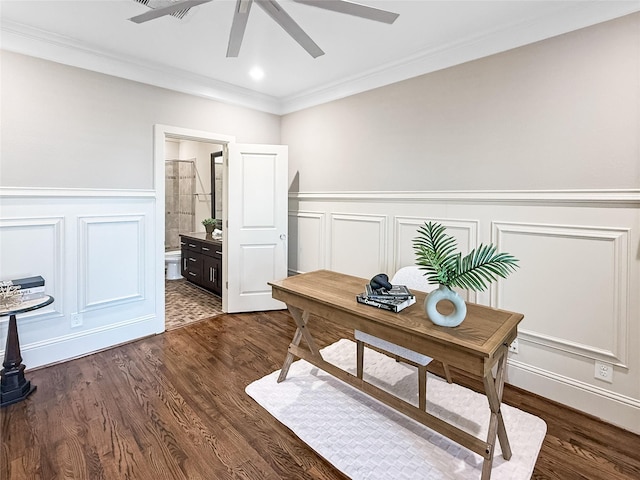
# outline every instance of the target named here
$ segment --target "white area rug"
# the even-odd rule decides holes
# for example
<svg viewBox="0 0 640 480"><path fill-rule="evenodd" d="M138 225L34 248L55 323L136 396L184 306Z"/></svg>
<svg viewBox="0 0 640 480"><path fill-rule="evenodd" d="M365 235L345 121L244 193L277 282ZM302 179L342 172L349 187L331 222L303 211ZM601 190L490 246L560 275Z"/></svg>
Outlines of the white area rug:
<svg viewBox="0 0 640 480"><path fill-rule="evenodd" d="M276 382L279 370L250 384L245 390L248 394L319 454L352 479L418 479L422 480L449 479L477 479L481 477L482 457L395 411L301 359L292 364L286 380L280 384ZM493 462L492 480L529 480L547 429L542 419L503 404L502 411L513 455L510 461L503 460L498 441ZM482 439L486 439L490 413L486 397L456 384L449 384L437 377L429 374L427 384L427 411ZM417 369L369 349L365 349L364 372L366 380L412 403L417 406ZM355 374L356 344L344 339L322 350L323 359Z"/></svg>

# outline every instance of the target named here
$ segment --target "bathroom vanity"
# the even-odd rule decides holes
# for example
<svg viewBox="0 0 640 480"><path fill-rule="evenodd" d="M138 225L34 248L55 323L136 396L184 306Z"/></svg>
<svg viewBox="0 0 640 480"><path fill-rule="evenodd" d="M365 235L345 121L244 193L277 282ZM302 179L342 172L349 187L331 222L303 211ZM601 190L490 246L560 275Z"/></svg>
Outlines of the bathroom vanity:
<svg viewBox="0 0 640 480"><path fill-rule="evenodd" d="M197 233L180 234L181 254L182 261L181 270L182 276L193 283L219 296L222 294L222 240L213 239L210 234L195 232Z"/></svg>

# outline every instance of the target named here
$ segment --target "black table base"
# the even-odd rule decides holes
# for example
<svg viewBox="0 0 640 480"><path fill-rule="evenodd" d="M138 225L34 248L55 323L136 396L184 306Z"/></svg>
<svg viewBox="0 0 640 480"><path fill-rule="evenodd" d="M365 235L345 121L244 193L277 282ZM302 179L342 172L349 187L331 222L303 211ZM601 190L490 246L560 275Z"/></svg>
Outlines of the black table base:
<svg viewBox="0 0 640 480"><path fill-rule="evenodd" d="M16 316L12 314L9 321L4 359L3 364L3 368L0 372L0 408L20 401L24 399L36 389L36 386L32 385L30 381L26 380L24 374L25 367L22 363L17 328Z"/></svg>
<svg viewBox="0 0 640 480"><path fill-rule="evenodd" d="M25 379L24 373L25 365L20 365L17 370L13 370L8 372L4 369L2 371L2 383L0 389L0 407L4 407L23 400L34 391L35 391L37 387L31 384L31 382Z"/></svg>
<svg viewBox="0 0 640 480"><path fill-rule="evenodd" d="M31 385L30 381L26 380L24 374L25 366L22 362L18 334L16 315L38 309L53 303L54 299L51 295L44 295L44 296L26 300L10 307L3 306L0 310L0 316L10 316L8 326L6 345L2 370L0 370L0 407L4 407L23 400L37 389L35 385Z"/></svg>

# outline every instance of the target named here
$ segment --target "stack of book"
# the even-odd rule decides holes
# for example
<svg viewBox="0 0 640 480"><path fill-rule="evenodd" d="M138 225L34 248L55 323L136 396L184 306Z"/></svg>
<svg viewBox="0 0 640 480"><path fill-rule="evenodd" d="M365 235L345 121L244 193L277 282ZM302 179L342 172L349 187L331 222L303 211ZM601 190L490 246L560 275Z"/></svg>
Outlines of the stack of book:
<svg viewBox="0 0 640 480"><path fill-rule="evenodd" d="M368 283L365 287L365 292L356 296L357 302L363 304L397 313L415 303L415 297L405 285L393 285L391 289L375 289Z"/></svg>
<svg viewBox="0 0 640 480"><path fill-rule="evenodd" d="M36 276L32 277L24 278L12 280L0 281L0 285L5 286L12 286L19 287L19 291L22 297L22 300L28 300L41 297L45 295L45 282L42 276Z"/></svg>

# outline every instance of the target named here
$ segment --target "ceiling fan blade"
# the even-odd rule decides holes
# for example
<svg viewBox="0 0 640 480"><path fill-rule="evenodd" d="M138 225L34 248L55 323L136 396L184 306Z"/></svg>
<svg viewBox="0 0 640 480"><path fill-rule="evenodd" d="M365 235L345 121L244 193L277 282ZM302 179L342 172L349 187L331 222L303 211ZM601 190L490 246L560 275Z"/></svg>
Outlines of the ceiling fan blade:
<svg viewBox="0 0 640 480"><path fill-rule="evenodd" d="M295 2L337 12L356 16L385 23L392 24L398 18L399 14L364 5L348 1L340 0L294 0Z"/></svg>
<svg viewBox="0 0 640 480"><path fill-rule="evenodd" d="M209 2L213 0L184 0L184 1L172 3L172 4L162 8L154 9L137 16L135 16L129 19L131 21L139 24L157 18L174 13L174 12L184 10L201 4Z"/></svg>
<svg viewBox="0 0 640 480"><path fill-rule="evenodd" d="M243 39L249 14L253 0L237 0L236 7L231 28L227 52L226 57L238 57L240 49Z"/></svg>
<svg viewBox="0 0 640 480"><path fill-rule="evenodd" d="M324 52L304 31L274 0L253 0L275 21L298 43L314 58L325 54Z"/></svg>

